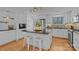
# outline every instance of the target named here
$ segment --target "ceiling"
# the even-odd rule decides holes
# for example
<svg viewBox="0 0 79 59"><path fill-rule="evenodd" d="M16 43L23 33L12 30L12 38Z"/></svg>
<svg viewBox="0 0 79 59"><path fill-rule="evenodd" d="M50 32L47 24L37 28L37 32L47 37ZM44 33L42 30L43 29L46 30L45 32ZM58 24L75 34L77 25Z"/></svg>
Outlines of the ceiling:
<svg viewBox="0 0 79 59"><path fill-rule="evenodd" d="M54 13L65 12L69 11L73 9L76 9L77 7L76 8L74 7L40 7L41 9L40 8L39 13ZM22 13L20 14L24 13L28 13L27 12L32 10L34 8L32 7L0 7L0 11L1 11L9 13L20 13L18 14ZM79 9L79 8L78 8L78 9Z"/></svg>

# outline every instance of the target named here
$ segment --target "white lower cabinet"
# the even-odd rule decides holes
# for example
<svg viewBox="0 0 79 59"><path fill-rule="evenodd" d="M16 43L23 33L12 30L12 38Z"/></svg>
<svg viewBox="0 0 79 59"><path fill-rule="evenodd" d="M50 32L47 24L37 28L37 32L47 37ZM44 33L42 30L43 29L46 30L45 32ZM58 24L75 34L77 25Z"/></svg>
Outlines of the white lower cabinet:
<svg viewBox="0 0 79 59"><path fill-rule="evenodd" d="M9 31L1 31L0 34L0 45L2 45L12 41L17 39L16 36L17 38L16 31L17 30L11 30Z"/></svg>
<svg viewBox="0 0 79 59"><path fill-rule="evenodd" d="M52 32L53 36L58 37L64 38L68 38L68 30L66 29L53 29Z"/></svg>
<svg viewBox="0 0 79 59"><path fill-rule="evenodd" d="M17 33L17 40L18 40L26 36L27 36L27 32L23 32L22 30L18 30L16 31Z"/></svg>
<svg viewBox="0 0 79 59"><path fill-rule="evenodd" d="M79 51L79 33L75 32L73 34L73 45L75 49Z"/></svg>

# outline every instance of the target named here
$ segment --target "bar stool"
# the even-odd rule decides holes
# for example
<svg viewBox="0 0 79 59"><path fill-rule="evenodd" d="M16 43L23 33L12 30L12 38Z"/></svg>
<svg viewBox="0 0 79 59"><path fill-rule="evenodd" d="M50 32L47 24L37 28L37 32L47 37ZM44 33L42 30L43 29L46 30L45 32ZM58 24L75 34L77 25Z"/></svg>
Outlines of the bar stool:
<svg viewBox="0 0 79 59"><path fill-rule="evenodd" d="M29 47L30 43L29 45L30 38L31 39L33 38L29 35L25 37L24 38L25 43L24 41L25 45L24 44L25 48L27 43L28 52L29 51Z"/></svg>
<svg viewBox="0 0 79 59"><path fill-rule="evenodd" d="M33 47L34 45L33 49L34 51L35 47L37 47L39 48L39 51L43 50L42 49L42 40L38 37L35 38L33 38Z"/></svg>
<svg viewBox="0 0 79 59"><path fill-rule="evenodd" d="M37 48L38 46L40 52L42 49L41 50L42 46L42 40L40 38L36 37L26 36L25 39L25 48L27 43L28 52L29 50L30 41L32 41L33 49L34 52L36 46Z"/></svg>

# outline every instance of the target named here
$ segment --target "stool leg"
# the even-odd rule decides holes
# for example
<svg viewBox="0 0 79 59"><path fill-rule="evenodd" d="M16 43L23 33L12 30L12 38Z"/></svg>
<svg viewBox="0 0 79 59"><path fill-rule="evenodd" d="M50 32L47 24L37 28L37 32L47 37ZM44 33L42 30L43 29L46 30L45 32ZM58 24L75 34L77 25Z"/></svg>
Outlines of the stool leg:
<svg viewBox="0 0 79 59"><path fill-rule="evenodd" d="M23 48L27 47L26 46L26 38L24 38Z"/></svg>
<svg viewBox="0 0 79 59"><path fill-rule="evenodd" d="M40 52L42 47L41 46L41 41L39 41L39 50Z"/></svg>
<svg viewBox="0 0 79 59"><path fill-rule="evenodd" d="M33 39L33 52L35 48L34 45L35 43Z"/></svg>
<svg viewBox="0 0 79 59"><path fill-rule="evenodd" d="M29 40L27 46L28 48L28 52L29 50Z"/></svg>
<svg viewBox="0 0 79 59"><path fill-rule="evenodd" d="M29 50L29 43L28 45L28 52Z"/></svg>

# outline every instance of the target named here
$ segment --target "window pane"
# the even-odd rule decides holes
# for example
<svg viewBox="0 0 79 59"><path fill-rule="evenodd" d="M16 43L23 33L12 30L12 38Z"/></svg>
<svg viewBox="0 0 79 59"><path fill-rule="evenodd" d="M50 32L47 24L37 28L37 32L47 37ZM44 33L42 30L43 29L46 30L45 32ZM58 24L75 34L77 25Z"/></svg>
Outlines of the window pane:
<svg viewBox="0 0 79 59"><path fill-rule="evenodd" d="M63 18L65 17L54 17L53 20L53 24L62 24L63 22Z"/></svg>
<svg viewBox="0 0 79 59"><path fill-rule="evenodd" d="M53 24L57 24L57 17L54 17L53 20Z"/></svg>

